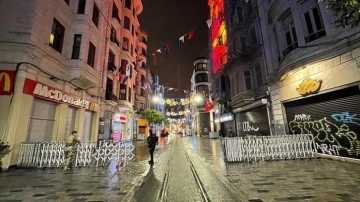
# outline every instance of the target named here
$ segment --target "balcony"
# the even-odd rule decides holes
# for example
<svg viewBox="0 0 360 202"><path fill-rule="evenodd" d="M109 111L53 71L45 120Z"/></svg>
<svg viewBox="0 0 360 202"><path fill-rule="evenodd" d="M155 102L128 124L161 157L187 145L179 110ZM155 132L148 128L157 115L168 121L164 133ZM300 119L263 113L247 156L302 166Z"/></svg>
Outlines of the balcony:
<svg viewBox="0 0 360 202"><path fill-rule="evenodd" d="M96 70L96 68L94 68L85 63L84 61L80 60L72 60L69 64L69 68L68 75L69 80L72 80L72 83L80 87L85 89L93 87L97 85L100 81L101 76L100 75Z"/></svg>
<svg viewBox="0 0 360 202"><path fill-rule="evenodd" d="M120 45L120 43L118 39L113 35L110 36L110 41L114 43L119 47Z"/></svg>
<svg viewBox="0 0 360 202"><path fill-rule="evenodd" d="M231 103L232 107L240 107L248 104L253 102L261 97L263 97L267 96L267 90L265 86L262 86L262 87L252 90L240 92L240 93L236 95L231 98L232 102Z"/></svg>
<svg viewBox="0 0 360 202"><path fill-rule="evenodd" d="M145 95L136 94L135 98L136 98L135 102L140 102L145 103L146 100Z"/></svg>
<svg viewBox="0 0 360 202"><path fill-rule="evenodd" d="M305 43L309 43L310 42L318 39L322 37L326 36L326 32L323 28L323 30L321 30L310 35L306 37L305 38Z"/></svg>
<svg viewBox="0 0 360 202"><path fill-rule="evenodd" d="M297 48L298 48L298 42L294 42L294 43L290 45L285 49L284 49L282 53L283 53L284 57L286 55Z"/></svg>

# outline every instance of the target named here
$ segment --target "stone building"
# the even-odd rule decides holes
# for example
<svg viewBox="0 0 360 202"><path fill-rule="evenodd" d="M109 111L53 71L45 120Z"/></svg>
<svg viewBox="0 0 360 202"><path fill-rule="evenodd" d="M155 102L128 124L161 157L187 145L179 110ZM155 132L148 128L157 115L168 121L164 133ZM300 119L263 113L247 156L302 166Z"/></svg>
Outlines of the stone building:
<svg viewBox="0 0 360 202"><path fill-rule="evenodd" d="M141 29L137 16L142 12L143 8L141 0L123 0L105 1L83 0L38 0L34 1L4 0L0 6L2 16L0 32L1 36L0 47L0 88L0 138L11 145L12 151L4 160L4 166L15 165L17 160L20 144L24 142L35 141L62 141L73 130L78 131L79 138L83 141L112 140L116 141L133 138L133 134L137 132L137 120L134 107L137 98L140 108L145 101L134 95L141 94L141 90L137 92L135 84L138 72L143 76L146 63L146 46L147 34Z"/></svg>

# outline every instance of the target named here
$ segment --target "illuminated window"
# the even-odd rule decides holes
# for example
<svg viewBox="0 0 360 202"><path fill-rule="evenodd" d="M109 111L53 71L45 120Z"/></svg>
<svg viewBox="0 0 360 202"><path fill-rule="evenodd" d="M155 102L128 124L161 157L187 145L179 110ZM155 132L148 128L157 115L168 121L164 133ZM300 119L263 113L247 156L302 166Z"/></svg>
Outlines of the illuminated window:
<svg viewBox="0 0 360 202"><path fill-rule="evenodd" d="M64 38L65 29L63 25L57 20L54 18L52 26L52 28L49 41L49 45L56 50L61 53L62 51L63 42Z"/></svg>

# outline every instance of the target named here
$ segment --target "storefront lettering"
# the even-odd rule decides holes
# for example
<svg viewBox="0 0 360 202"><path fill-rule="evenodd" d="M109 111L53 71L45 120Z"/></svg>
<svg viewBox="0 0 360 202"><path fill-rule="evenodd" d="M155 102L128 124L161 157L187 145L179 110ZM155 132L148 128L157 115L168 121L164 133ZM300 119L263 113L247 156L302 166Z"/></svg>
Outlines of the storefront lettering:
<svg viewBox="0 0 360 202"><path fill-rule="evenodd" d="M33 92L34 95L37 95L43 97L50 98L55 100L60 101L74 105L86 108L90 107L89 106L89 101L81 99L82 98L75 98L71 96L67 95L62 92L58 90L49 89L48 86L44 85L40 83L37 83Z"/></svg>
<svg viewBox="0 0 360 202"><path fill-rule="evenodd" d="M10 95L12 92L14 87L15 71L11 71L4 70L0 71L0 95Z"/></svg>

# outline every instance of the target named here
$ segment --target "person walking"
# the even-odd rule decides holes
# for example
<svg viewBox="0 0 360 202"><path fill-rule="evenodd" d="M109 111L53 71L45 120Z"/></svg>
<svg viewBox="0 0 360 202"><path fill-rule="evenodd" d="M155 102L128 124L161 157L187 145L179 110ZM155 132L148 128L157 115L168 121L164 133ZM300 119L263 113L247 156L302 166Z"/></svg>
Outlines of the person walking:
<svg viewBox="0 0 360 202"><path fill-rule="evenodd" d="M77 135L77 131L73 130L75 131L70 132L72 133L66 137L65 146L65 164L64 168L65 170L73 168L73 167L75 164L77 148L77 145L81 142Z"/></svg>
<svg viewBox="0 0 360 202"><path fill-rule="evenodd" d="M154 152L155 148L158 143L158 138L152 131L152 129L150 129L149 132L150 133L147 139L148 146L150 153L150 157L152 158L148 161L150 165L153 165L154 164L153 157Z"/></svg>

